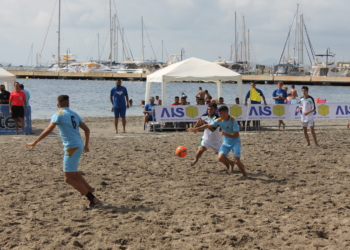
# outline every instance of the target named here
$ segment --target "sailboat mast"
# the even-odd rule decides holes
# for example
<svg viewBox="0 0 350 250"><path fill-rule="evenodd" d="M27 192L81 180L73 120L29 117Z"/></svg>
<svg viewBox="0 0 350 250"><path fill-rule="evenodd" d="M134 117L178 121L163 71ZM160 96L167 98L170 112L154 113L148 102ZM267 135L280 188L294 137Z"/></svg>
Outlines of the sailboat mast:
<svg viewBox="0 0 350 250"><path fill-rule="evenodd" d="M250 32L248 28L248 44L247 42L248 50L248 60L247 65L249 69L250 67Z"/></svg>
<svg viewBox="0 0 350 250"><path fill-rule="evenodd" d="M112 11L111 4L111 0L109 0L110 17L110 68L112 65L112 46L113 42L112 41L113 37L112 30L113 32L112 25L112 14L111 9Z"/></svg>
<svg viewBox="0 0 350 250"><path fill-rule="evenodd" d="M237 49L237 20L236 11L235 14L235 62L239 61L238 60L237 55L238 50Z"/></svg>
<svg viewBox="0 0 350 250"><path fill-rule="evenodd" d="M301 15L300 18L300 64L303 64L303 56L304 58L303 53L303 15Z"/></svg>
<svg viewBox="0 0 350 250"><path fill-rule="evenodd" d="M117 53L118 53L117 51L117 47L118 39L117 34L118 30L116 18L116 14L114 14L114 23L113 21L114 29L114 58L115 62L118 62Z"/></svg>
<svg viewBox="0 0 350 250"><path fill-rule="evenodd" d="M243 29L244 45L244 58L245 56L244 60L247 61L247 46L246 35L245 24L245 20L244 16L242 16L243 20Z"/></svg>
<svg viewBox="0 0 350 250"><path fill-rule="evenodd" d="M97 33L98 43L98 61L100 64L100 51L99 38L99 33Z"/></svg>
<svg viewBox="0 0 350 250"><path fill-rule="evenodd" d="M61 7L61 0L59 0L58 13L58 66L60 69L60 23Z"/></svg>
<svg viewBox="0 0 350 250"><path fill-rule="evenodd" d="M144 61L144 44L143 29L143 17L141 17L141 21L142 35L142 61Z"/></svg>

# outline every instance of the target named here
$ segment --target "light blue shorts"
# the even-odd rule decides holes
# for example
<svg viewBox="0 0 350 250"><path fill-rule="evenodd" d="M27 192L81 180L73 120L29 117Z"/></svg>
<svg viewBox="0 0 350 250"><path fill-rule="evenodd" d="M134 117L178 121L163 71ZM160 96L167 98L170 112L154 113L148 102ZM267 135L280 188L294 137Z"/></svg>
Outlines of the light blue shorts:
<svg viewBox="0 0 350 250"><path fill-rule="evenodd" d="M63 168L63 172L77 172L79 164L80 158L82 154L84 147L78 147L74 148L64 148L64 153Z"/></svg>
<svg viewBox="0 0 350 250"><path fill-rule="evenodd" d="M218 153L220 156L220 154L224 154L224 155L228 156L229 153L232 149L235 158L236 157L241 157L241 145L240 141L239 141L232 145L229 145L224 143L222 144Z"/></svg>

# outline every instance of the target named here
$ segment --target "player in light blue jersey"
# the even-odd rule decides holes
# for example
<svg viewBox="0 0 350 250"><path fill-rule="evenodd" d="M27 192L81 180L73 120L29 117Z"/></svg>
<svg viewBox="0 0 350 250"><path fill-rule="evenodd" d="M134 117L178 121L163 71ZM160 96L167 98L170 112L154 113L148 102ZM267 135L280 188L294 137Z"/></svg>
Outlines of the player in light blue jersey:
<svg viewBox="0 0 350 250"><path fill-rule="evenodd" d="M28 143L24 146L34 148L36 144L52 132L57 125L64 147L64 153L63 170L66 182L82 194L86 196L90 202L89 209L101 203L92 193L95 189L89 185L78 170L79 161L83 152L89 152L89 145L90 130L78 114L69 109L69 95L59 95L57 106L60 110L52 116L51 123L34 142ZM85 144L80 135L79 128L83 129L85 133Z"/></svg>
<svg viewBox="0 0 350 250"><path fill-rule="evenodd" d="M219 125L222 131L221 133L224 137L224 141L220 148L218 158L219 161L226 165L230 165L231 161L228 158L228 153L232 150L234 154L234 161L242 172L244 177L248 177L243 164L240 160L241 154L241 146L239 132L239 127L236 119L229 115L227 106L221 106L218 110L220 118L216 119L212 122L210 124L206 124L202 126L197 128L192 129L193 132L211 127L217 128ZM230 169L231 174L234 169Z"/></svg>

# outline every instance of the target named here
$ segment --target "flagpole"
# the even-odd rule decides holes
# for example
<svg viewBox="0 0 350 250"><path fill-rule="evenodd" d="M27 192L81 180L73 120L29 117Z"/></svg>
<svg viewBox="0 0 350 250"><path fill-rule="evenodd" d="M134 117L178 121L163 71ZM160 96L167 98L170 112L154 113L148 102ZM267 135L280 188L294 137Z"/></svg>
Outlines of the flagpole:
<svg viewBox="0 0 350 250"><path fill-rule="evenodd" d="M245 133L247 130L247 124L248 118L250 107L251 104L249 102L248 106L246 118L245 127Z"/></svg>

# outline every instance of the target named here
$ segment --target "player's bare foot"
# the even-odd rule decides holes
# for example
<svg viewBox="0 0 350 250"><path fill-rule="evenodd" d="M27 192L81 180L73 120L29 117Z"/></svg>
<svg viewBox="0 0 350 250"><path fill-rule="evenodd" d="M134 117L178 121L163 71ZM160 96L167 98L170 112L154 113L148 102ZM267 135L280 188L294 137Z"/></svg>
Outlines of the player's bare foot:
<svg viewBox="0 0 350 250"><path fill-rule="evenodd" d="M309 144L307 144L303 147L307 147L310 146L310 142Z"/></svg>
<svg viewBox="0 0 350 250"><path fill-rule="evenodd" d="M316 141L315 144L316 146L320 146L319 145Z"/></svg>
<svg viewBox="0 0 350 250"><path fill-rule="evenodd" d="M228 172L229 174L233 174L233 170L235 163L234 161L230 161L229 168L228 167Z"/></svg>
<svg viewBox="0 0 350 250"><path fill-rule="evenodd" d="M191 166L194 166L197 162L197 160L193 160L191 163Z"/></svg>
<svg viewBox="0 0 350 250"><path fill-rule="evenodd" d="M118 130L115 130L115 133L118 134Z"/></svg>

